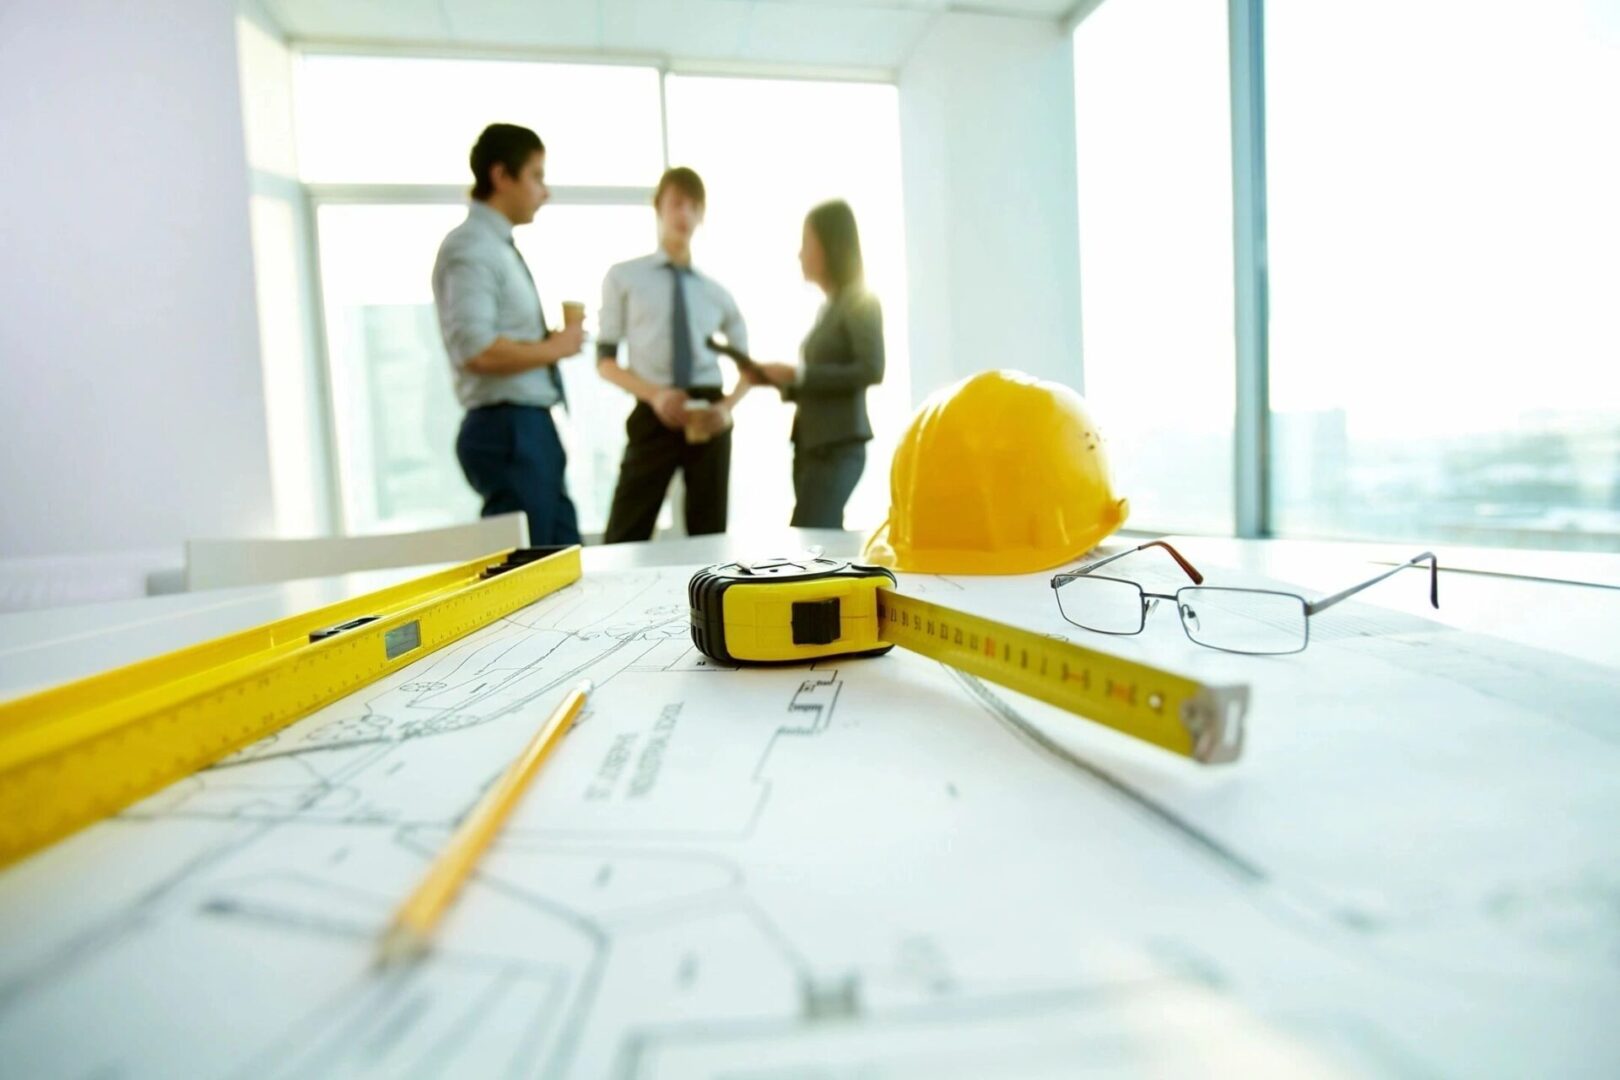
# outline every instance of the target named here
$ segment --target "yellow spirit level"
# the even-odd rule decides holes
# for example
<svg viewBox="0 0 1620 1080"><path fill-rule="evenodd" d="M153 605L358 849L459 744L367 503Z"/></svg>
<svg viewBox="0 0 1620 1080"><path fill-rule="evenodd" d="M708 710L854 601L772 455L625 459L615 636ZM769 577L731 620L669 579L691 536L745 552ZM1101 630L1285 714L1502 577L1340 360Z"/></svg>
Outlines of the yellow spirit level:
<svg viewBox="0 0 1620 1080"><path fill-rule="evenodd" d="M397 585L0 704L0 866L106 816L497 619L577 581L582 574L579 546L504 551Z"/></svg>

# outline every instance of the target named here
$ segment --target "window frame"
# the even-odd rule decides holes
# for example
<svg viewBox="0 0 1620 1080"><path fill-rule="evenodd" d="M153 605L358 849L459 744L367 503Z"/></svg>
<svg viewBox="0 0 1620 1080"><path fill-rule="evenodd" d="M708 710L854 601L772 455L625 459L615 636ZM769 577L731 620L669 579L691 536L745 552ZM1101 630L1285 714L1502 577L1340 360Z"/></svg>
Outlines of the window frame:
<svg viewBox="0 0 1620 1080"><path fill-rule="evenodd" d="M1248 539L1273 537L1270 515L1269 299L1267 243L1264 70L1264 0L1228 0L1228 80L1233 211L1234 395L1232 478L1233 536ZM1082 0L1065 23L1071 42L1086 19L1103 7L1109 0ZM1081 206L1082 229L1087 208Z"/></svg>

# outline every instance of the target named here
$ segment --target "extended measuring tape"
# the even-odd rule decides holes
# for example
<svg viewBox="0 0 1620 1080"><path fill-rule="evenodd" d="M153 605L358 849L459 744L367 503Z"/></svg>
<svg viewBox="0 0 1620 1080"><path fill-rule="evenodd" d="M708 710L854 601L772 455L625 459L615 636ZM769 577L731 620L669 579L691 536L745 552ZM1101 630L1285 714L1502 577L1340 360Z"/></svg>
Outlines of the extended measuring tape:
<svg viewBox="0 0 1620 1080"><path fill-rule="evenodd" d="M520 549L499 553L381 590L0 704L0 867L112 813L507 614L581 578L580 548L570 547Z"/></svg>
<svg viewBox="0 0 1620 1080"><path fill-rule="evenodd" d="M881 655L897 645L1206 764L1233 761L1239 756L1248 697L1247 686L1210 686L1177 674L897 593L895 576L886 569L809 556L717 565L699 572L689 582L693 642L702 653L727 664L799 662L826 657Z"/></svg>

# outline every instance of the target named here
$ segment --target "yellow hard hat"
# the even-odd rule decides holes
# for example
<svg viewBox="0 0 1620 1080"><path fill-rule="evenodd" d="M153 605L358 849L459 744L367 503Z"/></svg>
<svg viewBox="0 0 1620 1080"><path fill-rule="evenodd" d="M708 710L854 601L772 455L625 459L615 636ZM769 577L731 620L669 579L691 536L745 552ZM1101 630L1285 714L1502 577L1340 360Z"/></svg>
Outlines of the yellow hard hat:
<svg viewBox="0 0 1620 1080"><path fill-rule="evenodd" d="M1114 496L1102 437L1088 415L1084 400L1074 389L1012 370L984 371L933 394L918 409L895 451L891 468L891 507L887 521L866 541L864 560L899 570L926 573L1013 574L1046 570L1080 556L1118 529L1128 517L1128 501Z"/></svg>

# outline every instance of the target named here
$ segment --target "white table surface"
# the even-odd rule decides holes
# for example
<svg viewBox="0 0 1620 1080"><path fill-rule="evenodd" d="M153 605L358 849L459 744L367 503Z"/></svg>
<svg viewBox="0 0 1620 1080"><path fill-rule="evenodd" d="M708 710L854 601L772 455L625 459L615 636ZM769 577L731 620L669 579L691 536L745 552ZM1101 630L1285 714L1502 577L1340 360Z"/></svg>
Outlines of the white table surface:
<svg viewBox="0 0 1620 1080"><path fill-rule="evenodd" d="M684 725L696 753L668 767L666 804L589 802L557 794L542 814L643 814L519 839L510 856L563 899L528 909L491 890L485 910L513 921L465 924L494 944L564 972L582 925L621 969L569 1024L606 1032L588 1063L547 1075L605 1076L615 1031L654 1031L637 1010L662 991L651 973L683 954L782 1012L786 1057L872 1037L935 1040L924 1076L963 1046L1050 1055L1044 1076L1063 1075L1070 1059L1111 1074L1348 1075L1275 1062L1303 1034L1323 1062L1345 1058L1371 1075L1612 1075L1615 862L1612 716L1620 669L1620 588L1509 577L1460 552L1432 612L1422 571L1403 572L1320 617L1371 625L1364 602L1607 666L1600 672L1547 655L1516 669L1520 651L1475 638L1436 651L1466 662L1443 671L1372 661L1360 642L1324 639L1319 662L1351 670L1318 684L1301 664L1249 664L1262 714L1240 770L1183 771L1150 749L1032 711L992 725L939 725L927 702L953 701L949 675L901 655L894 677L854 665L839 678L837 742L800 742L759 788L760 749L801 724ZM372 776L379 815L396 799L412 817L256 820L220 786L217 818L156 817L93 830L9 872L1 915L15 992L1 1075L203 1074L155 1062L239 1060L226 1040L289 1037L242 1075L340 1073L328 1060L397 1074L432 1063L383 1034L471 1018L460 967L436 969L422 986L348 981L366 960L340 935L226 926L217 897L304 905L325 896L339 928L373 879L402 894L421 854L400 839L451 821L500 757L476 742L486 726L466 729L464 751L403 739L400 752L454 779L438 787ZM419 568L0 616L0 697L214 637L425 573ZM1257 572L1317 594L1341 590L1418 549L1177 537L1174 545L1216 584ZM786 532L586 549L587 584L627 590L610 571L706 563L821 546L832 556L857 555L856 534ZM633 707L621 689L617 708L573 737L582 778L663 719L664 697ZM759 689L801 679L791 670L716 688L713 675L658 671L628 677L669 681L711 709L785 699ZM709 784L780 798L768 831L710 834ZM327 994L338 1042L301 1023L244 1036L253 1010L294 988L300 1017L305 987ZM906 580L905 588L998 597L1030 619L1053 602L1041 574L1011 581ZM754 996L742 1028L708 1027L689 1046L756 1073ZM859 1017L808 1020L776 995L860 986ZM936 1027L911 1027L940 991L933 956L962 956L971 994L939 998ZM911 1001L891 945L933 940ZM1601 702L1601 716L1525 717L1560 688L1575 702ZM1614 578L1614 556L1557 559L1557 577ZM1375 708L1354 705L1362 676L1391 679ZM729 1015L706 996L670 1006L703 1020ZM602 863L633 892L599 900ZM1162 573L1170 560L1149 551L1119 564ZM815 961L776 967L777 937ZM1009 1003L1017 986L1041 988L1034 1013ZM205 850L225 851L225 869L190 872ZM649 808L678 826L643 834ZM465 1045L501 1048L499 1024ZM115 847L135 840L114 874L103 870ZM659 877L690 857L699 877ZM102 1067L30 1067L28 1062L99 1061ZM219 1006L210 1023L185 1010L204 1001ZM665 881L695 881L692 894L663 892ZM105 967L81 960L110 940ZM263 836L235 862L237 836ZM710 893L727 898L712 910L688 902ZM1470 713L1500 689L1507 704ZM1406 722L1436 703L1432 726ZM1103 959L1135 957L1121 975ZM644 913L663 911L669 938Z"/></svg>
<svg viewBox="0 0 1620 1080"><path fill-rule="evenodd" d="M344 600L431 572L438 566L416 566L286 582L0 614L0 699L12 697ZM860 535L836 530L785 529L748 538L731 534L585 548L582 561L586 572L663 565L710 563L757 555L762 551L798 551L809 545L821 545L831 554L849 557L859 553Z"/></svg>
<svg viewBox="0 0 1620 1080"><path fill-rule="evenodd" d="M435 567L409 567L268 585L207 591L0 615L0 699L14 696L288 616L424 574ZM1452 554L1441 547L1441 609L1431 610L1416 570L1359 594L1355 599L1620 669L1620 587L1620 556L1548 553L1549 573L1565 578L1583 577L1597 585L1446 569ZM1175 545L1217 584L1222 567L1266 574L1313 591L1333 592L1379 571L1378 559L1417 553L1418 547L1273 540L1255 541L1205 537L1173 537ZM835 557L858 557L862 536L852 531L785 529L770 533L695 537L586 548L582 554L585 572L657 566L705 564L818 545ZM1498 564L1529 575L1539 572L1532 553L1515 552ZM1464 549L1455 560L1471 567L1484 564ZM1112 540L1110 546L1141 542L1134 538Z"/></svg>

